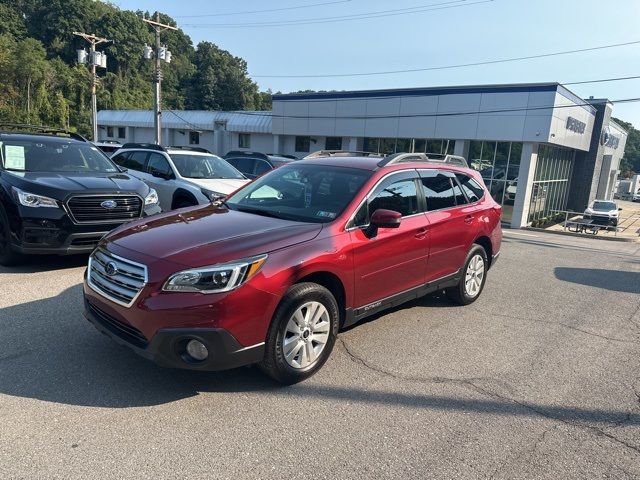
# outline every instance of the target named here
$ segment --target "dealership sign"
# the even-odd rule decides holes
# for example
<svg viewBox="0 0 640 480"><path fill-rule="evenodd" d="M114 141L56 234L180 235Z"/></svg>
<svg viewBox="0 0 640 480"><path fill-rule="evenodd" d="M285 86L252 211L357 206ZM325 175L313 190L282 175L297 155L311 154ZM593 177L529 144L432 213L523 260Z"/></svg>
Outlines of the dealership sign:
<svg viewBox="0 0 640 480"><path fill-rule="evenodd" d="M608 126L603 129L601 134L600 141L601 145L607 147L615 149L619 148L620 138L618 136L611 134L609 126Z"/></svg>
<svg viewBox="0 0 640 480"><path fill-rule="evenodd" d="M574 132L580 134L584 134L587 124L573 117L568 117L567 122L566 129Z"/></svg>

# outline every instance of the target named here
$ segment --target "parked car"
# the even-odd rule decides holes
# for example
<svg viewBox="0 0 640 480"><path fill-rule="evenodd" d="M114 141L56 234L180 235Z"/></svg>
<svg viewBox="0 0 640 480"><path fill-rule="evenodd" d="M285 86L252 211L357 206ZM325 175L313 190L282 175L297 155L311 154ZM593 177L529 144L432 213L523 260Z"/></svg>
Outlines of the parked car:
<svg viewBox="0 0 640 480"><path fill-rule="evenodd" d="M146 182L158 192L161 207L165 211L208 203L217 198L233 192L250 181L240 172L226 161L203 148L195 147L164 147L153 144L145 144L127 143L112 156L116 164L127 169L130 174Z"/></svg>
<svg viewBox="0 0 640 480"><path fill-rule="evenodd" d="M106 154L110 156L115 152L121 148L122 148L122 144L120 142L112 140L102 140L104 141L93 142L93 144Z"/></svg>
<svg viewBox="0 0 640 480"><path fill-rule="evenodd" d="M271 171L222 201L124 226L107 235L90 258L84 287L85 315L100 331L163 366L200 370L220 370L256 363L272 378L288 384L303 380L321 368L333 348L338 330L373 314L441 289L455 302L464 306L477 300L484 288L488 269L495 263L501 247L500 207L485 189L478 172L446 163L403 161L402 154L389 157L337 157L297 161Z"/></svg>
<svg viewBox="0 0 640 480"><path fill-rule="evenodd" d="M105 233L126 222L160 212L157 192L133 176L126 174L93 144L77 134L50 131L46 134L0 131L0 265L18 265L23 259L23 254L67 254L91 252Z"/></svg>
<svg viewBox="0 0 640 480"><path fill-rule="evenodd" d="M593 220L596 224L617 226L619 221L619 212L621 209L615 201L607 200L595 200L584 210L584 218Z"/></svg>
<svg viewBox="0 0 640 480"><path fill-rule="evenodd" d="M269 171L294 161L295 157L294 158L256 152L244 151L232 151L227 153L223 158L250 179L254 179L264 174Z"/></svg>

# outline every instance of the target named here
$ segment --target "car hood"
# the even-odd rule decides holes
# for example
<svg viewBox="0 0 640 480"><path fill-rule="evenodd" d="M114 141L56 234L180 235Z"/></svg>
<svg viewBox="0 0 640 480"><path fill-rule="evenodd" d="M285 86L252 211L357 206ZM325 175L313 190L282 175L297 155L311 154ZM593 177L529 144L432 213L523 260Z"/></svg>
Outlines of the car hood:
<svg viewBox="0 0 640 480"><path fill-rule="evenodd" d="M591 214L610 215L618 215L618 210L614 209L615 210L598 210L591 208L586 208L585 213Z"/></svg>
<svg viewBox="0 0 640 480"><path fill-rule="evenodd" d="M134 192L145 197L149 189L142 181L126 173L100 173L82 174L78 173L28 172L3 172L14 186L28 192L47 196L59 200L64 200L71 193L116 193L125 193Z"/></svg>
<svg viewBox="0 0 640 480"><path fill-rule="evenodd" d="M310 240L316 237L322 229L322 224L295 222L230 210L212 205L206 205L178 210L130 223L116 229L105 239L120 247L149 256L169 261L190 267L200 267L273 251Z"/></svg>
<svg viewBox="0 0 640 480"><path fill-rule="evenodd" d="M227 195L231 193L250 182L248 179L189 179L189 181L203 188Z"/></svg>

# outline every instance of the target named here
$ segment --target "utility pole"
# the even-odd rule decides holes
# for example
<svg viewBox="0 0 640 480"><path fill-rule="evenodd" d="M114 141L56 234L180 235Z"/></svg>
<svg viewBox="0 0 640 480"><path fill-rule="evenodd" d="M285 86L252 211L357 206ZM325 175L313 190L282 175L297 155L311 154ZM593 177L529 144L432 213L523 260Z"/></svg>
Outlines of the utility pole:
<svg viewBox="0 0 640 480"><path fill-rule="evenodd" d="M161 45L161 33L166 30L178 30L178 28L173 26L160 23L160 17L157 11L155 21L143 18L143 21L150 25L155 30L155 48L151 48L147 44L144 49L144 57L150 60L155 53L155 65L154 80L155 84L154 103L154 124L156 140L156 144L160 145L162 140L162 135L161 130L162 126L161 117L161 84L162 78L161 59L170 64L171 58L171 52Z"/></svg>
<svg viewBox="0 0 640 480"><path fill-rule="evenodd" d="M87 56L86 50L82 49L77 51L78 58L78 62L82 64L90 63L91 71L91 93L92 117L93 141L98 141L97 110L97 103L96 94L97 80L96 67L107 68L107 58L106 54L96 51L96 46L103 43L111 42L111 40L94 35L80 32L73 32L74 35L81 37L90 44L89 55Z"/></svg>

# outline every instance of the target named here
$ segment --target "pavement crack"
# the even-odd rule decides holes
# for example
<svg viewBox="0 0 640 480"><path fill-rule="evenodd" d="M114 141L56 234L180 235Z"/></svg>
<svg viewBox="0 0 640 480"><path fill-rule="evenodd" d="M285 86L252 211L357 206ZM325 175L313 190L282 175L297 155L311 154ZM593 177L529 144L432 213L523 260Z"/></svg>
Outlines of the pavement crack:
<svg viewBox="0 0 640 480"><path fill-rule="evenodd" d="M557 322L527 318L511 315L503 314L495 312L485 312L485 311L477 309L470 309L484 315L501 317L513 320L514 319L526 322L531 322L540 323L564 327L565 328L576 331L580 333L610 341L631 344L640 345L640 341L630 340L611 337L599 334L570 325L561 322Z"/></svg>
<svg viewBox="0 0 640 480"><path fill-rule="evenodd" d="M588 431L598 436L605 437L618 444L640 455L640 446L634 445L607 432L602 429L592 425L568 420L552 415L542 409L535 406L495 392L477 385L474 381L496 381L489 377L460 378L436 377L417 377L398 374L372 364L354 352L342 338L338 337L337 339L351 360L369 370L397 380L433 384L450 384L460 386L474 391L490 398L496 399L506 403L511 403L549 420ZM624 419L610 425L613 428L621 426L631 418L630 413ZM635 391L637 397L639 392Z"/></svg>

